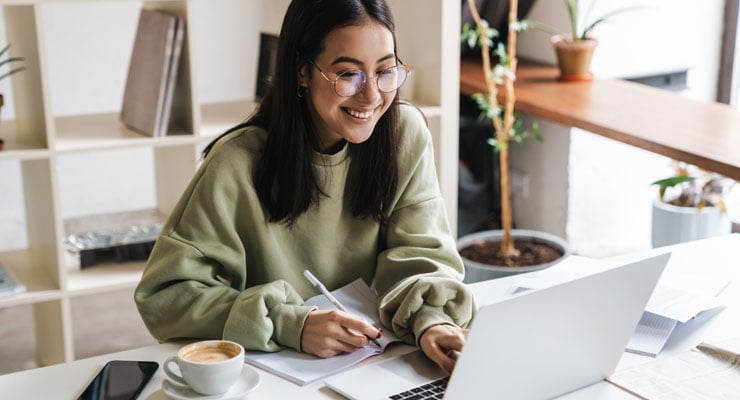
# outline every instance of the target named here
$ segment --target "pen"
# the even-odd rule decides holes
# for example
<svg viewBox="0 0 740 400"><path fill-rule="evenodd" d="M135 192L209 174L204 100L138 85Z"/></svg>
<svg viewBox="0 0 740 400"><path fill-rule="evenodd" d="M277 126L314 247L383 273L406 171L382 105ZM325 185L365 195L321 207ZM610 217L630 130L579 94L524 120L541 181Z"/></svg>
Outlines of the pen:
<svg viewBox="0 0 740 400"><path fill-rule="evenodd" d="M304 275L310 283L338 309L344 312L350 313L326 288L309 270L304 270ZM382 347L377 340L366 335L367 339L372 342L379 347Z"/></svg>

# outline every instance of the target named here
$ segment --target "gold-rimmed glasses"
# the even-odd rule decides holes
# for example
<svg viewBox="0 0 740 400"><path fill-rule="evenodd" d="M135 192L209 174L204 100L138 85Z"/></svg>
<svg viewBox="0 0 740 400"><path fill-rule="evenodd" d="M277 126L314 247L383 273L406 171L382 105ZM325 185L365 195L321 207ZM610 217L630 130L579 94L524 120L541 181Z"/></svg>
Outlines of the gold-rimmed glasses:
<svg viewBox="0 0 740 400"><path fill-rule="evenodd" d="M352 97L362 90L367 82L368 78L367 74L361 70L351 70L342 72L337 75L336 79L332 80L311 60L307 59L321 74L323 78L332 84L336 94L342 97ZM379 91L386 93L394 91L400 88L411 73L410 69L401 63L384 69L377 73L374 77Z"/></svg>

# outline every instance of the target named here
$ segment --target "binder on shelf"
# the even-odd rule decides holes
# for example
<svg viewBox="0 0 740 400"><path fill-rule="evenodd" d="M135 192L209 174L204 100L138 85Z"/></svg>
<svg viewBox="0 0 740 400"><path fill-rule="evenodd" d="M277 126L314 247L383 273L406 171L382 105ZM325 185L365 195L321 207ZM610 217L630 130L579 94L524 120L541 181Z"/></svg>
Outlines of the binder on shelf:
<svg viewBox="0 0 740 400"><path fill-rule="evenodd" d="M255 99L259 101L263 98L272 82L276 61L278 40L278 36L264 32L260 34L260 41L258 67L257 81L256 88Z"/></svg>
<svg viewBox="0 0 740 400"><path fill-rule="evenodd" d="M141 9L135 39L129 66L120 119L129 128L145 135L157 137L166 135L170 117L170 113L184 35L184 18L153 10Z"/></svg>

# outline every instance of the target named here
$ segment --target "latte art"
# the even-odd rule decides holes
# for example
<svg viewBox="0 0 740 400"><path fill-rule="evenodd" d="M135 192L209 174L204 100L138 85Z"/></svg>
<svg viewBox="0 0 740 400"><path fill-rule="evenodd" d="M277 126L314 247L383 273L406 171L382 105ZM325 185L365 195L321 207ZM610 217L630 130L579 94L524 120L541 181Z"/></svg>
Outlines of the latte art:
<svg viewBox="0 0 740 400"><path fill-rule="evenodd" d="M188 361L205 363L222 361L230 359L238 355L239 351L234 349L221 347L200 347L191 350L183 354L182 358Z"/></svg>

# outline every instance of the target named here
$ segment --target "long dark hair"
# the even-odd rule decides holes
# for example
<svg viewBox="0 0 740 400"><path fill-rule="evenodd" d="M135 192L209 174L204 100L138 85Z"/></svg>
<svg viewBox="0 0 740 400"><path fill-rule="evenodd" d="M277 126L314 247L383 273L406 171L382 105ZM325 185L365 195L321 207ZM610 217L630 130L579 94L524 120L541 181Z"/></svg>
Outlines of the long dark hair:
<svg viewBox="0 0 740 400"><path fill-rule="evenodd" d="M298 72L303 58L313 60L324 50L326 37L333 29L361 24L371 19L385 25L393 35L395 54L396 50L395 25L389 8L384 0L292 0L284 18L277 50L277 61L271 85L256 111L247 121L232 128L208 145L203 152L204 158L219 139L229 133L247 126L259 126L268 132L263 154L258 162L253 180L258 197L268 213L268 221L291 224L313 204L318 203L323 193L315 175L312 162L318 138L306 103L298 94ZM348 184L352 213L357 218L371 217L380 222L385 221L384 210L391 201L397 188L399 109L397 94L392 105L378 121L370 138L361 144L348 144L352 165Z"/></svg>

